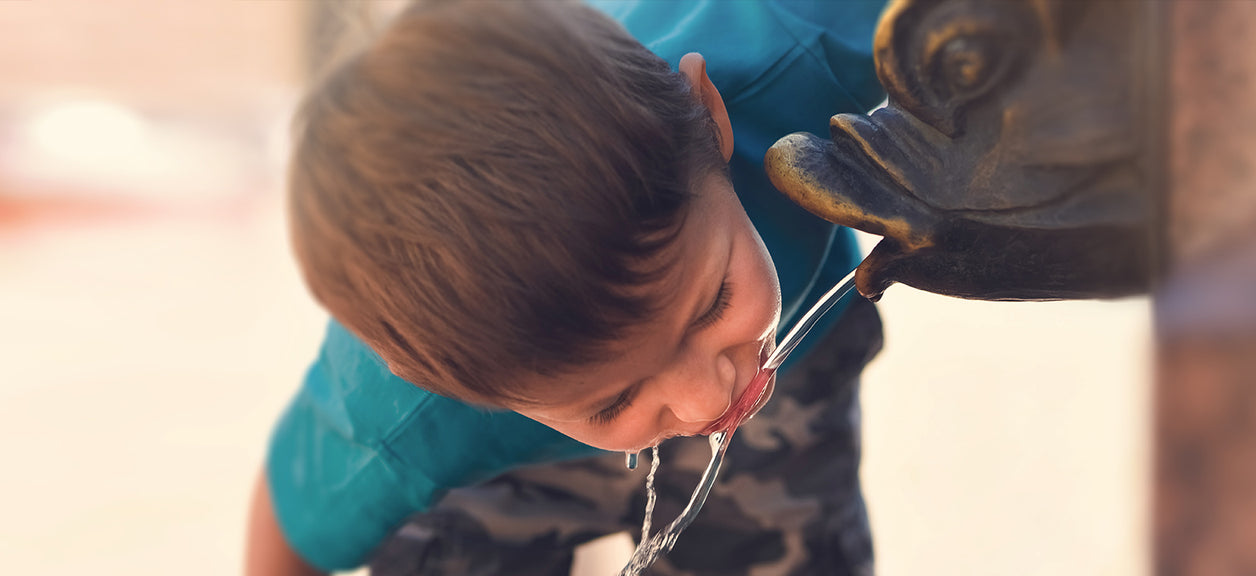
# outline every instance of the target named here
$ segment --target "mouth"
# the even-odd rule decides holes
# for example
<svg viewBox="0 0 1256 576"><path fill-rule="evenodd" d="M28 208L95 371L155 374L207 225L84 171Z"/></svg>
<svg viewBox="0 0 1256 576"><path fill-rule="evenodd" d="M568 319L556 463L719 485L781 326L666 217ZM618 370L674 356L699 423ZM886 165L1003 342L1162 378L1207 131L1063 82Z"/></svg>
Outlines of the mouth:
<svg viewBox="0 0 1256 576"><path fill-rule="evenodd" d="M954 141L917 118L893 108L884 108L867 115L839 114L830 120L831 141L835 152L833 159L837 160L842 170L855 177L855 188L870 190L871 197L888 194L904 197L930 208L938 208L930 199L948 194L954 187L938 186L939 175L961 172L964 168L953 158L946 157L946 151L956 147ZM861 194L860 190L848 190L853 198Z"/></svg>
<svg viewBox="0 0 1256 576"><path fill-rule="evenodd" d="M914 162L908 162L903 150L904 138L887 129L883 124L885 112L877 111L881 116L866 116L845 114L836 116L830 121L831 141L839 153L834 156L843 170L856 176L860 187L875 187L884 192L910 195L914 197L912 177L918 175L907 172L914 166ZM932 155L929 150L914 150L919 153L916 162L928 162Z"/></svg>
<svg viewBox="0 0 1256 576"><path fill-rule="evenodd" d="M771 396L775 382L775 370L766 370L762 368L770 355L772 346L769 341L761 350L759 358L759 369L749 383L736 400L725 413L700 432L699 435L707 435L737 426L744 421L749 419L763 407Z"/></svg>
<svg viewBox="0 0 1256 576"><path fill-rule="evenodd" d="M823 139L810 134L794 134L784 137L771 147L764 160L775 188L805 209L831 222L894 239L901 246L912 250L932 245L932 227L936 218L931 209L914 195L914 187L928 171L919 165L935 163L934 154L923 155L929 148L918 144L913 137L901 137L887 127L898 117L879 109L875 118L845 114L836 116L831 121L832 139ZM907 162L906 150L922 150L923 157L914 162Z"/></svg>

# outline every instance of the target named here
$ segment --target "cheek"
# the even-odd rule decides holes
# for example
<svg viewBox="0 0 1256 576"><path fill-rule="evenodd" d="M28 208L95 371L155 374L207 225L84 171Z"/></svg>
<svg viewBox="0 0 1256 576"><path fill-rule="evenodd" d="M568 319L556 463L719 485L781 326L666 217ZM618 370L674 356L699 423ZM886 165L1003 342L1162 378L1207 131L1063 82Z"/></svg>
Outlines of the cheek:
<svg viewBox="0 0 1256 576"><path fill-rule="evenodd" d="M752 287L754 301L746 303L758 310L757 316L768 316L773 326L779 321L782 305L779 281L772 258L757 233L751 228L746 268L747 284Z"/></svg>

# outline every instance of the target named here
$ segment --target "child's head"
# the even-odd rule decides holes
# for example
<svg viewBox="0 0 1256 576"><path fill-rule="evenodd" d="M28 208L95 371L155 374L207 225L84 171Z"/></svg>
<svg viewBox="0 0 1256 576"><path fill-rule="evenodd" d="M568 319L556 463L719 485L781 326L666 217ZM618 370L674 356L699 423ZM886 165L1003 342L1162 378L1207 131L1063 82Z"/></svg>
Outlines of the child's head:
<svg viewBox="0 0 1256 576"><path fill-rule="evenodd" d="M411 6L374 42L333 69L309 95L301 111L292 170L292 231L295 251L307 283L317 300L385 359L394 373L429 390L470 402L516 409L587 442L558 423L575 412L553 413L554 398L571 392L590 400L626 383L574 381L641 351L641 336L669 324L667 319L715 299L735 256L719 255L724 268L706 264L719 250L734 251L732 239L713 249L712 239L736 234L743 251L763 248L731 191L724 169L732 142L726 116L713 119L709 94L705 106L696 74L710 86L702 68L679 75L601 14L577 4L442 2ZM769 261L754 269L766 295L776 283ZM753 356L758 358L767 340L759 326ZM637 441L618 441L591 441L604 447Z"/></svg>

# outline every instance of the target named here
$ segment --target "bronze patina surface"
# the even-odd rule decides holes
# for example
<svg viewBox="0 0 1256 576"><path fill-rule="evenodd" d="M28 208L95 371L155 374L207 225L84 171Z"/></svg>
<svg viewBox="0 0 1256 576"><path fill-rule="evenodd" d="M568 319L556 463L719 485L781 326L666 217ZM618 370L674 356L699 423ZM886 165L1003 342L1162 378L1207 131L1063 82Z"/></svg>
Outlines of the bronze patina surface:
<svg viewBox="0 0 1256 576"><path fill-rule="evenodd" d="M1033 300L1110 297L1146 291L1153 266L1152 220L1156 211L1153 188L1158 168L1151 165L1155 118L1147 94L1154 94L1145 12L1156 3L1122 1L1020 0L896 0L886 7L875 38L876 70L889 95L888 105L869 116L842 114L831 118L831 140L801 133L784 137L767 153L766 166L774 184L797 203L827 220L885 237L858 268L859 292L876 299L894 281L952 296L996 300Z"/></svg>

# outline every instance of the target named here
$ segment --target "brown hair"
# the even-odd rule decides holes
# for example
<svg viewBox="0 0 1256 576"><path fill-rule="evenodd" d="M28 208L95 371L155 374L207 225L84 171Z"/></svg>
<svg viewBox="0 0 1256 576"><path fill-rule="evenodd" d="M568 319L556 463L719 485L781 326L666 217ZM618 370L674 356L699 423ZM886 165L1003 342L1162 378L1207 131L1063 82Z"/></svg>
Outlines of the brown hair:
<svg viewBox="0 0 1256 576"><path fill-rule="evenodd" d="M665 272L661 256L683 221L692 185L700 175L724 168L713 123L684 78L604 15L580 4L445 2L410 6L373 43L337 64L308 95L298 116L290 189L291 231L296 256L311 293L333 316L373 348L398 376L432 391L461 400L490 405L529 401L517 383L522 374L551 375L606 358L609 344L656 311L660 296L643 289Z"/></svg>

